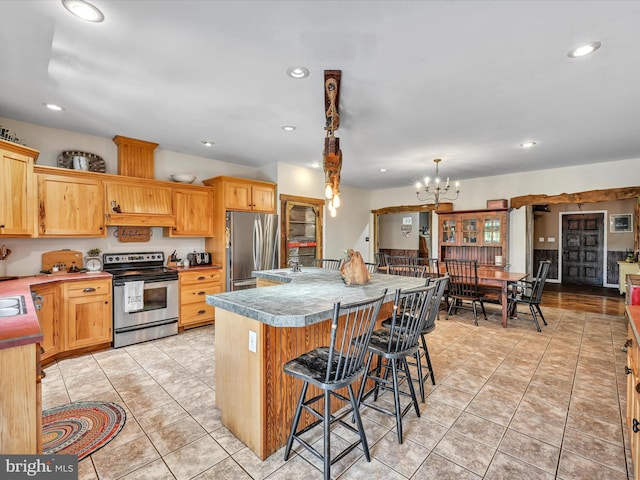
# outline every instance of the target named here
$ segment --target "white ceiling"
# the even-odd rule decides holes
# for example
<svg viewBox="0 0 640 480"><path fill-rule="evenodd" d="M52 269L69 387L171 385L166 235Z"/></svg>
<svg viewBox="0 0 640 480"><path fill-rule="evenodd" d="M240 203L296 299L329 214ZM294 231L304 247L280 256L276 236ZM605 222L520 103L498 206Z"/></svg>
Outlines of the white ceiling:
<svg viewBox="0 0 640 480"><path fill-rule="evenodd" d="M0 116L105 137L120 135L160 143L160 148L256 167L278 161L306 166L321 159L325 126L323 69L342 69L339 136L343 153L342 184L373 189L412 185L416 177L433 171L433 158L443 158L441 174L459 179L640 157L640 2L636 1L208 1L92 1L105 13L105 21L96 25L71 16L58 1L0 1ZM567 51L589 41L600 41L603 47L588 57L568 59ZM298 65L305 65L312 73L304 80L287 78L286 69ZM66 111L53 113L42 106L45 102L63 105ZM537 142L535 149L523 150L519 144L530 139ZM283 132L282 125L297 125L295 132ZM216 142L210 149L200 144L204 139Z"/></svg>

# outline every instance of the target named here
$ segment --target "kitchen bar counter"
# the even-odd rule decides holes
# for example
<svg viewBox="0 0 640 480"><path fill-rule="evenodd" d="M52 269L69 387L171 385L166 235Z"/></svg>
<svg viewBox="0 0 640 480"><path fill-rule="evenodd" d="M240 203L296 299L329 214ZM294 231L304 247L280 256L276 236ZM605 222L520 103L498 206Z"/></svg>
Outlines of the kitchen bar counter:
<svg viewBox="0 0 640 480"><path fill-rule="evenodd" d="M41 343L43 339L35 308L31 295L31 286L45 283L74 280L80 281L84 279L111 278L111 273L99 272L94 274L82 273L77 273L50 275L38 275L23 277L13 280L4 281L0 283L0 297L23 296L25 301L26 313L9 317L0 317L0 350L33 343Z"/></svg>
<svg viewBox="0 0 640 480"><path fill-rule="evenodd" d="M302 267L302 272L295 273L288 269L256 271L252 274L259 279L284 283L267 288L249 289L207 296L207 303L221 309L276 327L304 327L329 319L332 315L334 302L350 303L379 295L384 288L388 289L385 301L392 301L396 288L410 288L424 285L425 279L383 274L371 274L371 281L365 286L348 286L343 282L340 272L335 270L311 267Z"/></svg>
<svg viewBox="0 0 640 480"><path fill-rule="evenodd" d="M282 367L285 362L317 347L329 344L331 322L325 321L332 317L334 302L348 303L379 295L384 288L389 289L379 316L378 323L391 315L395 288L409 288L424 285L425 279L382 274L372 274L370 283L364 286L345 286L339 271L302 266L302 272L294 273L289 269L253 272L259 286L263 283L271 286L212 295L207 295L207 303L216 307L215 338L216 384L216 402L221 414L222 423L263 460L285 444L302 385L301 381L285 374ZM310 386L311 394L319 394L317 388ZM334 410L342 407L341 402L334 402ZM302 421L309 423L309 416L304 416Z"/></svg>

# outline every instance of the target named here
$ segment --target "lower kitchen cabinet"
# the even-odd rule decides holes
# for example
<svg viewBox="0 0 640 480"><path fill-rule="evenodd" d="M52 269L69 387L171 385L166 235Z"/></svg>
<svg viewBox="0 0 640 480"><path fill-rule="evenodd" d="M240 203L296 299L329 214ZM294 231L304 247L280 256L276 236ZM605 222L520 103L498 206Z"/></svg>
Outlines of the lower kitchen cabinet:
<svg viewBox="0 0 640 480"><path fill-rule="evenodd" d="M626 369L627 377L627 389L626 410L627 429L629 437L630 450L633 462L633 478L640 478L640 395L640 347L636 333L640 324L640 306L627 306L626 309L629 322L628 330L627 351L627 365Z"/></svg>
<svg viewBox="0 0 640 480"><path fill-rule="evenodd" d="M36 301L39 306L37 313L38 319L44 338L41 345L42 349L42 353L41 360L45 360L62 351L61 342L58 308L59 288L58 283L52 284L45 284L33 286L32 291L37 295Z"/></svg>
<svg viewBox="0 0 640 480"><path fill-rule="evenodd" d="M201 269L190 271L180 271L179 276L180 297L179 328L188 328L213 323L215 318L215 307L206 304L206 295L222 292L221 273L221 268L212 269Z"/></svg>
<svg viewBox="0 0 640 480"><path fill-rule="evenodd" d="M112 288L110 279L97 279L78 282L65 282L62 287L61 306L61 317L65 327L64 349L69 350L109 343L113 340L112 325Z"/></svg>

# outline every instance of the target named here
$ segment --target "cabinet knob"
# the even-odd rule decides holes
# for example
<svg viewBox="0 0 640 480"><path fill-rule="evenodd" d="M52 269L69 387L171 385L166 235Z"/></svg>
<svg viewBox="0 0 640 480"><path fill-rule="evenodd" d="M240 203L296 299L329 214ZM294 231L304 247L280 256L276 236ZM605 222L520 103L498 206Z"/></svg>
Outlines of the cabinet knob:
<svg viewBox="0 0 640 480"><path fill-rule="evenodd" d="M205 314L206 312L206 310L199 310L198 313L198 315Z"/></svg>
<svg viewBox="0 0 640 480"><path fill-rule="evenodd" d="M206 279L207 278L203 276L199 276L201 277L198 277L198 281L201 281Z"/></svg>
<svg viewBox="0 0 640 480"><path fill-rule="evenodd" d="M627 366L625 366L625 374L630 375L628 374L632 373L632 369Z"/></svg>
<svg viewBox="0 0 640 480"><path fill-rule="evenodd" d="M83 291L85 293L95 292L96 290L96 289L92 287L87 287L89 288L84 288Z"/></svg>
<svg viewBox="0 0 640 480"><path fill-rule="evenodd" d="M199 296L201 296L206 294L206 292L202 291L201 291L196 294Z"/></svg>
<svg viewBox="0 0 640 480"><path fill-rule="evenodd" d="M109 301L104 301L104 304L107 305L109 304Z"/></svg>
<svg viewBox="0 0 640 480"><path fill-rule="evenodd" d="M634 433L638 433L640 430L640 422L636 419L634 417L632 424L632 428Z"/></svg>
<svg viewBox="0 0 640 480"><path fill-rule="evenodd" d="M635 388L636 392L640 394L640 383L638 383Z"/></svg>
<svg viewBox="0 0 640 480"><path fill-rule="evenodd" d="M627 348L632 346L633 344L633 343L632 339L627 339L627 340L624 345L626 348L627 346Z"/></svg>

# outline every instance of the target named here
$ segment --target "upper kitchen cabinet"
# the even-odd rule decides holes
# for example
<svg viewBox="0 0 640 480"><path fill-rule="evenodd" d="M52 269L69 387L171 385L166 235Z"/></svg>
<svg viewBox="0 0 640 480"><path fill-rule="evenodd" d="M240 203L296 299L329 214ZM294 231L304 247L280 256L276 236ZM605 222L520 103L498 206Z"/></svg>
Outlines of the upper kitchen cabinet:
<svg viewBox="0 0 640 480"><path fill-rule="evenodd" d="M104 209L104 189L103 182L95 174L91 175L69 171L64 173L55 172L61 170L50 167L35 167L38 195L38 208L37 235L43 237L101 237L106 236Z"/></svg>
<svg viewBox="0 0 640 480"><path fill-rule="evenodd" d="M154 151L158 144L141 140L119 136L115 136L112 141L118 146L118 175L128 176L149 179L154 179L155 175L154 162Z"/></svg>
<svg viewBox="0 0 640 480"><path fill-rule="evenodd" d="M0 170L2 174L0 178L0 237L26 237L33 236L33 213L35 205L35 190L33 184L33 166L39 154L36 150L11 142L0 140Z"/></svg>
<svg viewBox="0 0 640 480"><path fill-rule="evenodd" d="M176 222L175 227L166 228L164 233L171 237L209 237L213 236L213 191L210 187L186 186L178 187L176 185L173 189L173 199Z"/></svg>
<svg viewBox="0 0 640 480"><path fill-rule="evenodd" d="M128 226L159 226L172 227L176 225L173 209L173 185L167 182L127 177L120 178L111 176L106 182L106 203L107 225Z"/></svg>
<svg viewBox="0 0 640 480"><path fill-rule="evenodd" d="M275 213L276 209L275 199L276 191L276 185L272 183L230 177L220 176L202 181L205 185L212 186L216 189L216 195L220 195L222 200L222 204L225 210L234 211L249 211L269 213Z"/></svg>

